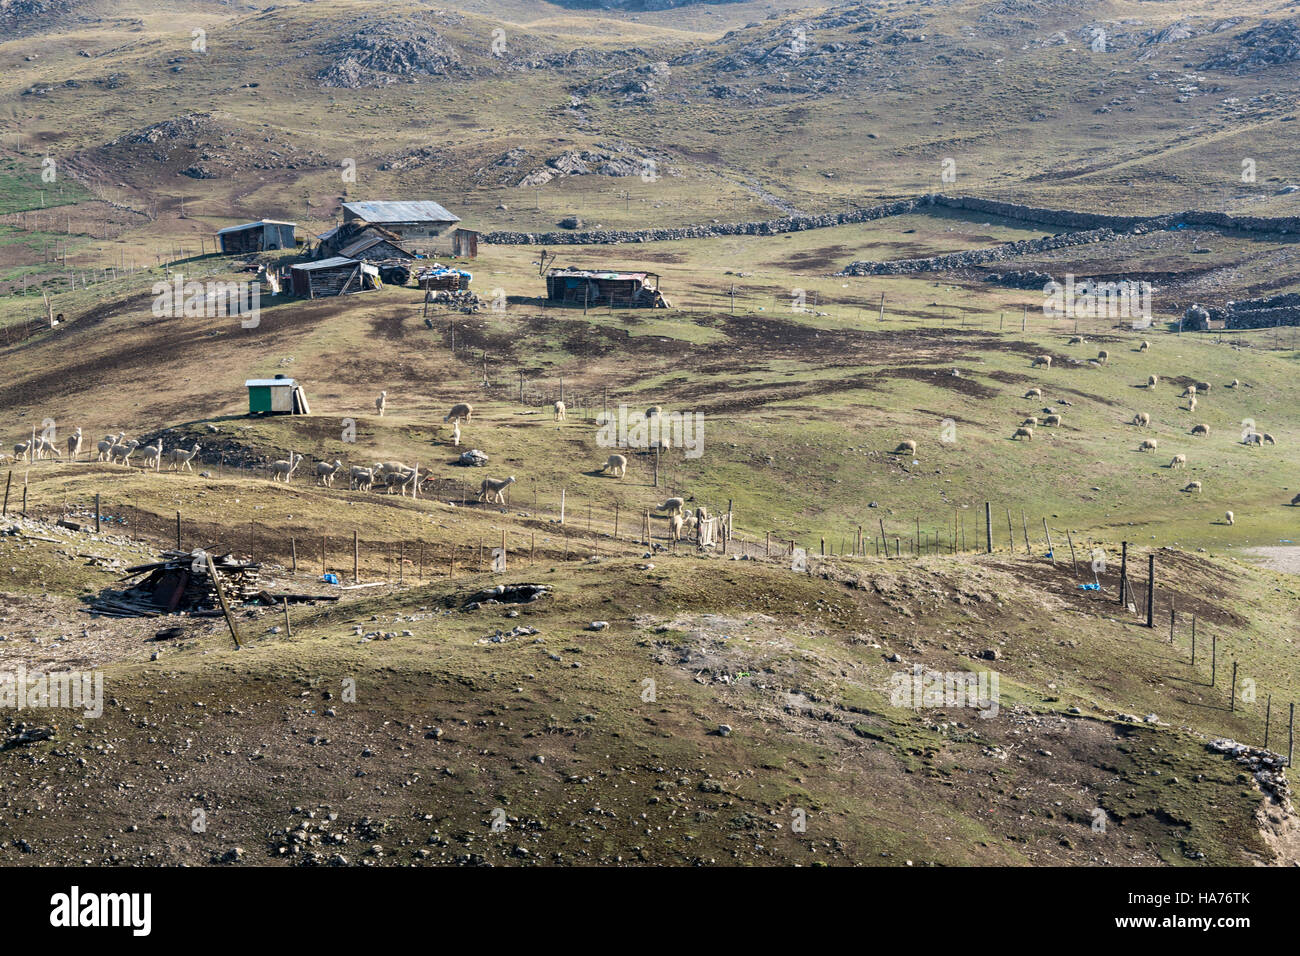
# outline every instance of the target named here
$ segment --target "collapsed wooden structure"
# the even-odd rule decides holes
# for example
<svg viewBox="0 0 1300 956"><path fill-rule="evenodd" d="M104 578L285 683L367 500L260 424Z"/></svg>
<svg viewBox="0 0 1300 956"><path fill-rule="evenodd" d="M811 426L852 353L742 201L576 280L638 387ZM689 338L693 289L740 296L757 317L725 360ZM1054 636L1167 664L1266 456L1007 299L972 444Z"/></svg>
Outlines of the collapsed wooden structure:
<svg viewBox="0 0 1300 956"><path fill-rule="evenodd" d="M310 298L335 296L366 291L379 288L381 284L378 267L365 262L340 256L295 265L290 268L291 290L294 295Z"/></svg>
<svg viewBox="0 0 1300 956"><path fill-rule="evenodd" d="M554 302L592 306L665 308L667 304L659 290L659 274L647 272L610 271L557 268L546 273L547 300Z"/></svg>

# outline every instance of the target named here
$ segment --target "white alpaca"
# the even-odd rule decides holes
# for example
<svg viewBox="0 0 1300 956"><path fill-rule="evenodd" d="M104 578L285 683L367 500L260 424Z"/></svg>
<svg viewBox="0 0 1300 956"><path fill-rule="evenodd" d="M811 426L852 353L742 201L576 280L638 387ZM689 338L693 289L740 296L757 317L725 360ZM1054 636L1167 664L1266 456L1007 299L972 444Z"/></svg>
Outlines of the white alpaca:
<svg viewBox="0 0 1300 956"><path fill-rule="evenodd" d="M15 460L20 461L28 455L33 446L31 441L24 441L26 442L16 443L13 447L13 451Z"/></svg>
<svg viewBox="0 0 1300 956"><path fill-rule="evenodd" d="M467 423L471 420L472 410L472 406L468 403L459 403L452 406L448 414L444 419L444 423L455 421L463 421Z"/></svg>
<svg viewBox="0 0 1300 956"><path fill-rule="evenodd" d="M1023 397L1027 399L1030 398L1041 398L1043 394L1041 388L1033 387L1026 391Z"/></svg>
<svg viewBox="0 0 1300 956"><path fill-rule="evenodd" d="M1149 341L1143 340L1140 344L1138 351L1140 352L1144 352L1148 351L1151 347Z"/></svg>
<svg viewBox="0 0 1300 956"><path fill-rule="evenodd" d="M1149 389L1154 389L1158 384L1159 379L1157 375L1153 374L1149 376L1146 387Z"/></svg>
<svg viewBox="0 0 1300 956"><path fill-rule="evenodd" d="M553 408L555 421L567 421L566 408L565 402L556 400L554 403Z"/></svg>
<svg viewBox="0 0 1300 956"><path fill-rule="evenodd" d="M1199 481L1193 481L1182 489L1185 492L1200 493L1202 490L1202 483Z"/></svg>
<svg viewBox="0 0 1300 956"><path fill-rule="evenodd" d="M328 462L318 462L315 468L315 472L318 483L332 488L335 474L342 468L342 464L341 460L335 460L332 464Z"/></svg>
<svg viewBox="0 0 1300 956"><path fill-rule="evenodd" d="M112 448L123 440L125 432L119 432L117 436L105 436L104 440L97 443L97 448L98 454L97 461L104 462L109 461Z"/></svg>
<svg viewBox="0 0 1300 956"><path fill-rule="evenodd" d="M1231 511L1226 511L1225 514L1225 520L1228 525L1235 525L1235 520L1234 513Z"/></svg>
<svg viewBox="0 0 1300 956"><path fill-rule="evenodd" d="M79 426L72 435L67 438L66 444L68 455L70 460L76 460L80 454L82 441L82 430Z"/></svg>
<svg viewBox="0 0 1300 956"><path fill-rule="evenodd" d="M668 520L668 524L671 540L675 542L680 540L684 521L682 513L674 513L669 515Z"/></svg>
<svg viewBox="0 0 1300 956"><path fill-rule="evenodd" d="M1177 454L1171 460L1170 469L1181 468L1179 467L1186 468L1186 456L1182 454Z"/></svg>
<svg viewBox="0 0 1300 956"><path fill-rule="evenodd" d="M917 450L917 444L915 440L904 440L897 445L894 454L908 453L915 454Z"/></svg>
<svg viewBox="0 0 1300 956"><path fill-rule="evenodd" d="M481 483L478 498L479 502L494 502L500 504L505 504L504 490L517 480L514 476L510 476L507 480L486 478Z"/></svg>
<svg viewBox="0 0 1300 956"><path fill-rule="evenodd" d="M271 463L269 467L271 480L289 482L293 472L303 459L302 455L291 452L290 460L278 460Z"/></svg>
<svg viewBox="0 0 1300 956"><path fill-rule="evenodd" d="M160 464L163 448L163 443L160 436L153 445L144 446L142 450L143 458L143 465L147 468L152 467L156 469Z"/></svg>
<svg viewBox="0 0 1300 956"><path fill-rule="evenodd" d="M369 491L374 481L375 469L358 466L352 466L350 470L350 487L354 490L360 490Z"/></svg>
<svg viewBox="0 0 1300 956"><path fill-rule="evenodd" d="M611 473L620 478L625 476L628 462L626 457L620 454L611 454L601 471L603 473Z"/></svg>
<svg viewBox="0 0 1300 956"><path fill-rule="evenodd" d="M452 442L454 447L459 447L461 435L459 421L456 421L453 425Z"/></svg>
<svg viewBox="0 0 1300 956"><path fill-rule="evenodd" d="M1193 395L1188 397L1188 411L1195 411L1197 404L1197 398Z"/></svg>
<svg viewBox="0 0 1300 956"><path fill-rule="evenodd" d="M177 448L172 450L169 454L169 470L188 470L192 470L190 462L197 456L200 449L200 445L196 442L188 451L183 448Z"/></svg>
<svg viewBox="0 0 1300 956"><path fill-rule="evenodd" d="M35 457L38 459L61 457L61 453L55 443L39 435L36 440L35 453Z"/></svg>
<svg viewBox="0 0 1300 956"><path fill-rule="evenodd" d="M1098 363L1104 365L1108 362L1109 354L1107 350L1100 350L1097 357Z"/></svg>
<svg viewBox="0 0 1300 956"><path fill-rule="evenodd" d="M1139 427L1145 427L1150 425L1150 413L1141 412L1140 413L1136 413L1132 421L1132 424Z"/></svg>
<svg viewBox="0 0 1300 956"><path fill-rule="evenodd" d="M1022 421L1022 427L1034 427L1039 425L1039 419L1035 416L1030 416Z"/></svg>
<svg viewBox="0 0 1300 956"><path fill-rule="evenodd" d="M116 463L120 462L124 467L129 467L129 457L139 445L139 440L133 439L125 444L116 444L110 449L109 456L110 463Z"/></svg>
<svg viewBox="0 0 1300 956"><path fill-rule="evenodd" d="M1067 344L1071 345L1080 344L1078 345L1087 344L1083 335L1079 335L1070 337Z"/></svg>
<svg viewBox="0 0 1300 956"><path fill-rule="evenodd" d="M672 514L680 514L684 513L685 507L685 502L683 498L679 497L673 497L668 499L662 504L653 509L655 511L663 511Z"/></svg>
<svg viewBox="0 0 1300 956"><path fill-rule="evenodd" d="M1154 439L1145 439L1140 445L1138 451L1143 452L1147 451L1154 452L1158 449L1158 441Z"/></svg>
<svg viewBox="0 0 1300 956"><path fill-rule="evenodd" d="M386 407L386 391L381 391L379 397L374 401L378 417L383 417Z"/></svg>
<svg viewBox="0 0 1300 956"><path fill-rule="evenodd" d="M1197 386L1194 384L1190 384L1185 387L1184 391L1180 397L1187 397L1197 394Z"/></svg>

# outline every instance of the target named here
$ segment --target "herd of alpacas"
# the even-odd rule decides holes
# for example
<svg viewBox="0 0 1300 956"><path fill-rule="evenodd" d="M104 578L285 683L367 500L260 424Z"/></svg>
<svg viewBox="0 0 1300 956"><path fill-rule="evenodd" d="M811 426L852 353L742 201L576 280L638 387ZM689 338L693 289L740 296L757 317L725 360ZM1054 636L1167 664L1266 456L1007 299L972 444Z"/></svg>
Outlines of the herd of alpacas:
<svg viewBox="0 0 1300 956"><path fill-rule="evenodd" d="M192 463L201 450L200 443L164 451L161 437L143 447L138 439L127 440L123 431L115 435L107 435L97 443L95 461L131 468L133 455L145 469L160 470L164 460L170 470L193 471ZM422 484L434 481L434 474L391 460L367 466L352 465L347 472L350 490L395 492L415 496ZM47 459L79 460L82 452L82 430L78 427L66 441L66 458L57 443L40 436L13 445L13 460L31 462ZM671 538L675 541L694 532L709 516L702 506L691 513L686 510L684 499L674 496L651 510L666 517ZM517 479L513 475L503 479L484 478L480 483L477 501L486 504L505 505L505 492ZM459 448L462 423L470 424L474 408L470 403L462 402L452 406L442 422L451 426L451 444ZM303 455L291 452L289 458L271 462L264 467L272 481L289 483L303 460ZM345 464L337 460L317 462L314 471L316 483L331 488ZM597 473L623 479L627 474L628 458L622 454L610 454ZM554 421L567 421L567 408L562 400L553 403ZM376 413L382 417L386 407L387 394L385 390L375 402ZM653 419L663 412L658 405L646 410L646 419ZM661 448L671 449L671 439L664 435ZM7 459L8 455L0 455L0 463Z"/></svg>
<svg viewBox="0 0 1300 956"><path fill-rule="evenodd" d="M142 448L138 439L126 440L124 431L98 441L96 461L131 467L131 457L137 453L143 467L159 470L165 459L169 470L189 470L201 447L198 443L164 452L161 438ZM398 492L415 496L423 483L434 481L434 475L392 460L367 466L352 465L347 472L350 490ZM695 531L708 517L705 508L697 508L693 514L686 510L684 498L672 497L651 510L666 516L672 541ZM15 461L64 457L57 443L36 434L12 447ZM1036 427L1061 427L1063 415L1049 405L1039 414L1025 417L1011 435L1011 441L1033 440ZM517 480L513 475L503 479L485 478L479 483L478 503L505 505L505 491ZM461 423L470 424L474 408L469 402L454 403L442 422L451 426L451 445L460 447ZM276 460L266 466L270 480L289 483L304 457L292 452L287 460ZM315 467L316 483L330 488L344 465L339 459L318 462ZM1210 382L1189 383L1180 396L1187 404L1178 406L1180 411L1195 412L1199 398L1211 390ZM621 479L627 475L628 457L611 453L598 473ZM1249 446L1277 445L1273 435L1250 428L1244 432L1242 442ZM66 440L67 460L78 460L82 449L82 431L79 427ZM1151 413L1139 410L1129 422L1138 429L1151 427ZM893 454L916 454L918 442L908 439L898 444ZM553 402L553 421L567 421L567 410L564 401ZM1052 356L1044 354L1031 359L1031 368L1052 368ZM1171 458L1168 470L1185 469L1189 458L1180 452ZM1160 444L1155 438L1143 438L1137 452L1157 452ZM374 404L377 415L382 417L387 407L387 391L381 391ZM1191 437L1209 437L1209 424L1197 423L1190 428ZM1088 363L1097 367L1107 364L1111 355L1104 349ZM1043 399L1043 389L1031 386L1024 394L1023 399ZM1189 493L1202 493L1202 481L1191 481L1180 490ZM1143 387L1151 392L1159 385L1159 376L1151 374ZM644 414L649 421L662 414L660 406L651 406ZM1071 336L1066 345L1086 345L1084 335ZM1143 340L1135 351L1143 354L1151 349L1150 341ZM1234 512L1226 511L1223 523L1235 524ZM663 435L659 448L671 449L671 440ZM1243 387L1236 378L1226 385L1227 389ZM1073 403L1061 398L1059 405L1068 406ZM1290 504L1300 505L1300 494Z"/></svg>

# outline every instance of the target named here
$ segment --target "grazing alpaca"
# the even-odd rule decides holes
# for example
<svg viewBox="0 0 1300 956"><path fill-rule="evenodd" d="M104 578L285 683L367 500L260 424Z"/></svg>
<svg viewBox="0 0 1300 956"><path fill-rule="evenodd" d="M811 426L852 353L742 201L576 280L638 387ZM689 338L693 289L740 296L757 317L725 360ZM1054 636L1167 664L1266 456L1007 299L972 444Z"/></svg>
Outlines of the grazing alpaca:
<svg viewBox="0 0 1300 956"><path fill-rule="evenodd" d="M620 478L625 477L628 462L626 457L620 454L611 454L601 471L602 474L607 473L611 473Z"/></svg>
<svg viewBox="0 0 1300 956"><path fill-rule="evenodd" d="M1035 416L1030 416L1022 421L1022 427L1035 427L1039 425L1039 419Z"/></svg>
<svg viewBox="0 0 1300 956"><path fill-rule="evenodd" d="M1159 379L1157 375L1153 374L1148 377L1147 386L1145 386L1149 389L1154 389L1158 384Z"/></svg>
<svg viewBox="0 0 1300 956"><path fill-rule="evenodd" d="M1145 439L1139 446L1139 452L1143 452L1147 451L1154 452L1158 449L1158 441L1154 439Z"/></svg>
<svg viewBox="0 0 1300 956"><path fill-rule="evenodd" d="M1050 368L1052 364L1052 358L1048 355L1038 355L1031 362L1031 367L1035 367L1042 366Z"/></svg>
<svg viewBox="0 0 1300 956"><path fill-rule="evenodd" d="M178 466L183 470L192 470L190 462L197 456L200 449L200 445L196 442L189 451L182 448L177 448L172 450L169 455L169 470L177 470Z"/></svg>
<svg viewBox="0 0 1300 956"><path fill-rule="evenodd" d="M514 476L510 476L507 480L486 478L481 482L478 499L481 503L490 501L500 504L505 504L504 490L517 480Z"/></svg>
<svg viewBox="0 0 1300 956"><path fill-rule="evenodd" d="M1085 337L1081 335L1077 335L1069 338L1067 345L1079 345L1086 344Z"/></svg>
<svg viewBox="0 0 1300 956"><path fill-rule="evenodd" d="M82 430L79 426L66 441L67 452L70 460L76 460L80 454L82 441Z"/></svg>
<svg viewBox="0 0 1300 956"><path fill-rule="evenodd" d="M664 511L670 514L680 514L684 513L685 503L684 499L680 497L673 497L668 499L662 504L653 509L655 511Z"/></svg>
<svg viewBox="0 0 1300 956"><path fill-rule="evenodd" d="M1037 387L1033 387L1026 391L1023 397L1027 399L1037 397L1041 398L1043 393L1041 389Z"/></svg>
<svg viewBox="0 0 1300 956"><path fill-rule="evenodd" d="M1033 436L1033 429L1029 427L1022 427L1016 429L1012 436L1012 440L1017 440L1021 438L1032 440Z"/></svg>
<svg viewBox="0 0 1300 956"><path fill-rule="evenodd" d="M1180 397L1186 397L1196 395L1198 390L1196 384L1190 384L1185 387L1184 391Z"/></svg>
<svg viewBox="0 0 1300 956"><path fill-rule="evenodd" d="M452 406L448 414L444 419L444 423L455 421L463 421L467 423L471 420L472 410L472 406L468 403L459 403Z"/></svg>
<svg viewBox="0 0 1300 956"><path fill-rule="evenodd" d="M272 480L289 482L293 472L303 459L302 455L291 452L290 460L279 460L272 462L269 468Z"/></svg>
<svg viewBox="0 0 1300 956"><path fill-rule="evenodd" d="M1231 525L1235 525L1235 519L1233 511L1226 511L1225 514L1225 520L1226 524Z"/></svg>
<svg viewBox="0 0 1300 956"><path fill-rule="evenodd" d="M1046 415L1043 421L1043 426L1059 426L1061 423L1061 416L1056 414Z"/></svg>
<svg viewBox="0 0 1300 956"><path fill-rule="evenodd" d="M556 421L564 421L567 419L566 412L566 406L564 402L556 400L553 405L554 419Z"/></svg>
<svg viewBox="0 0 1300 956"><path fill-rule="evenodd" d="M1186 456L1182 454L1178 454L1172 458L1169 467L1172 469L1181 467L1186 468Z"/></svg>
<svg viewBox="0 0 1300 956"><path fill-rule="evenodd" d="M332 487L335 475L342 467L342 462L336 459L332 464L328 462L318 462L315 468L315 472L318 482L324 486Z"/></svg>
<svg viewBox="0 0 1300 956"><path fill-rule="evenodd" d="M1202 483L1199 481L1193 481L1182 489L1185 492L1201 493L1202 489Z"/></svg>
<svg viewBox="0 0 1300 956"><path fill-rule="evenodd" d="M1145 427L1150 425L1150 413L1141 412L1136 414L1132 420L1132 424L1139 427Z"/></svg>
<svg viewBox="0 0 1300 956"><path fill-rule="evenodd" d="M1269 433L1261 433L1262 442L1267 443L1272 445L1276 445L1276 441L1273 436Z"/></svg>
<svg viewBox="0 0 1300 956"><path fill-rule="evenodd" d="M1207 424L1202 423L1194 426L1191 430L1191 435L1196 436L1208 437L1209 433L1209 429Z"/></svg>
<svg viewBox="0 0 1300 956"><path fill-rule="evenodd" d="M894 454L910 453L915 454L917 450L917 444L915 440L903 440L895 449Z"/></svg>
<svg viewBox="0 0 1300 956"><path fill-rule="evenodd" d="M379 417L383 417L386 407L386 391L381 391L378 397L375 401L375 408Z"/></svg>

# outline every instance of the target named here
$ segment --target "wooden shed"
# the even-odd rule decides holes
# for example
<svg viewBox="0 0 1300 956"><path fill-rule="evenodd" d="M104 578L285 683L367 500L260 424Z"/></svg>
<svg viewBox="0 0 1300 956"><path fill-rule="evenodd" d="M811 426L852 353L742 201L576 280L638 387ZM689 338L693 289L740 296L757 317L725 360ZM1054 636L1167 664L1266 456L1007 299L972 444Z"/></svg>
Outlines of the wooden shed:
<svg viewBox="0 0 1300 956"><path fill-rule="evenodd" d="M459 258L476 258L478 253L479 234L477 231L463 228L456 228L452 234L452 256Z"/></svg>
<svg viewBox="0 0 1300 956"><path fill-rule="evenodd" d="M551 269L546 275L547 297L550 301L596 306L647 307L662 307L663 301L658 288L659 276L653 273L569 269Z"/></svg>
<svg viewBox="0 0 1300 956"><path fill-rule="evenodd" d="M293 295L311 298L335 296L378 288L380 283L378 268L360 261L340 256L294 265L290 270Z"/></svg>
<svg viewBox="0 0 1300 956"><path fill-rule="evenodd" d="M294 249L296 244L295 233L296 223L263 219L258 221L227 227L217 232L222 254L241 254L280 249Z"/></svg>
<svg viewBox="0 0 1300 956"><path fill-rule="evenodd" d="M277 373L273 379L252 379L245 382L248 391L250 415L277 414L294 414L303 415L310 414L304 391L293 379Z"/></svg>

